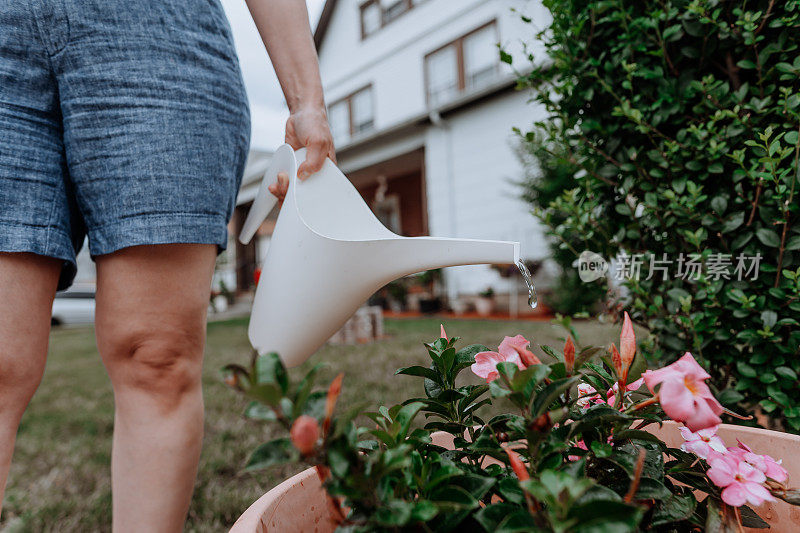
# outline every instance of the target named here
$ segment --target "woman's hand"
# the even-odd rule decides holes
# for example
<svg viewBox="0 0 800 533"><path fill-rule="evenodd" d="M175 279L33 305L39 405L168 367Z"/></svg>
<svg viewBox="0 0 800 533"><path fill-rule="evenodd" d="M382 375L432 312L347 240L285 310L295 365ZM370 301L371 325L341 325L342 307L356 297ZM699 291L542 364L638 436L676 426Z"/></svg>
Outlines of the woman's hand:
<svg viewBox="0 0 800 533"><path fill-rule="evenodd" d="M286 133L285 142L296 150L303 147L307 148L306 160L298 167L298 177L302 180L321 169L326 157L328 157L335 163L336 161L332 138L328 125L326 113L324 107L315 109L301 110L290 115L286 125ZM284 172L280 172L277 176L277 182L268 187L269 191L278 198L279 206L283 204L289 185L289 176Z"/></svg>
<svg viewBox="0 0 800 533"><path fill-rule="evenodd" d="M285 141L296 150L303 147L307 148L306 160L298 167L298 177L302 180L321 169L326 157L329 157L335 164L336 160L332 136L329 128L325 106L313 106L299 109L291 113L286 125Z"/></svg>

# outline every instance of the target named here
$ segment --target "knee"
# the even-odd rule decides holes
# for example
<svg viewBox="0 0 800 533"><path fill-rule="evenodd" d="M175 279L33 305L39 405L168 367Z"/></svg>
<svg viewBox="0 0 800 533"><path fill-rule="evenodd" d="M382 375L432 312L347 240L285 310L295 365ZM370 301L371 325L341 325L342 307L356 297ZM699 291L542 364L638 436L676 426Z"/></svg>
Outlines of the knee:
<svg viewBox="0 0 800 533"><path fill-rule="evenodd" d="M202 331L190 331L174 329L163 331L152 331L129 334L108 346L104 356L116 391L144 393L166 409L177 405L183 397L199 390L201 381L204 335Z"/></svg>
<svg viewBox="0 0 800 533"><path fill-rule="evenodd" d="M43 361L39 363L23 360L17 357L10 357L0 351L0 411L3 407L22 413L40 384L44 371L44 358L37 358Z"/></svg>

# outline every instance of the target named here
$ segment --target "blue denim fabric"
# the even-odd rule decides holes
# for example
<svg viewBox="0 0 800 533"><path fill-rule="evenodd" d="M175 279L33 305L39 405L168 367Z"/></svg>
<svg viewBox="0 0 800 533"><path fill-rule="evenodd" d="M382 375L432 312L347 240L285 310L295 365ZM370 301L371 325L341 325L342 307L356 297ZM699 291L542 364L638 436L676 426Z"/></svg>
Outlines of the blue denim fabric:
<svg viewBox="0 0 800 533"><path fill-rule="evenodd" d="M31 252L64 260L60 289L70 285L75 273L75 257L87 233L92 257L135 245L171 243L210 243L226 248L227 230L247 155L250 131L247 101L230 29L219 0L0 0L0 252Z"/></svg>

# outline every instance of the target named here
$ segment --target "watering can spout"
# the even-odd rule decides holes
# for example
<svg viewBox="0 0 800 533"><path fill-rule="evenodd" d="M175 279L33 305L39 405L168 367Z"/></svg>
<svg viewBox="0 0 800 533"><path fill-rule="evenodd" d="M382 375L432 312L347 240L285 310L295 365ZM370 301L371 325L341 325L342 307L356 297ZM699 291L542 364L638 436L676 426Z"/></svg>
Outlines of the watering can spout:
<svg viewBox="0 0 800 533"><path fill-rule="evenodd" d="M253 347L260 353L277 352L287 366L296 366L303 362L331 337L369 296L386 284L405 275L441 267L474 264L518 262L520 256L519 243L512 242L426 237L407 238L396 235L381 224L349 181L329 159L321 170L302 182L297 180L297 161L305 158L304 149L296 153L286 144L276 151L240 236L243 243L248 241L271 209L273 201L263 197L279 172L286 172L290 178L289 189L265 257L254 301L248 332Z"/></svg>
<svg viewBox="0 0 800 533"><path fill-rule="evenodd" d="M381 263L375 267L382 275L381 281L388 280L384 284L400 277L422 271L452 266L482 264L516 264L520 256L519 243L502 241L424 237L399 238L385 245L392 260L387 262L385 258L380 258Z"/></svg>

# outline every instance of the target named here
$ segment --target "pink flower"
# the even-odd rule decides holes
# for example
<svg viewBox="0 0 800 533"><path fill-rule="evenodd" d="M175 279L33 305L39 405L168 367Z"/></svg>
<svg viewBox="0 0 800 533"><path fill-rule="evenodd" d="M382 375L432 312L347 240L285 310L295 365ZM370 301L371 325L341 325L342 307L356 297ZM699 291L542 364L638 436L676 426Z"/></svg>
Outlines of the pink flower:
<svg viewBox="0 0 800 533"><path fill-rule="evenodd" d="M679 428L682 436L686 442L680 447L684 451L692 453L703 459L708 459L711 457L718 457L711 452L726 453L726 448L722 440L716 433L717 427L703 429L696 432L691 432L687 427L683 426Z"/></svg>
<svg viewBox="0 0 800 533"><path fill-rule="evenodd" d="M499 377L496 367L498 363L505 362L511 362L516 364L521 369L525 368L520 360L519 355L515 352L511 357L506 357L500 353L488 351L475 354L475 362L471 366L471 370L479 377L486 379L487 383L492 381Z"/></svg>
<svg viewBox="0 0 800 533"><path fill-rule="evenodd" d="M577 405L582 408L599 403L604 403L601 397L591 385L584 383L580 383L577 387L578 394Z"/></svg>
<svg viewBox="0 0 800 533"><path fill-rule="evenodd" d="M760 505L765 501L773 501L774 499L769 492L762 484L766 480L766 476L746 461L740 461L734 457L729 455L710 460L710 469L706 472L708 477L715 485L723 488L721 495L722 499L726 504L736 507L749 503L754 506Z"/></svg>
<svg viewBox="0 0 800 533"><path fill-rule="evenodd" d="M516 352L525 367L537 364L541 364L541 362L535 354L528 349L530 342L521 335L517 335L514 337L505 336L498 348L499 352L507 357L511 356L513 352Z"/></svg>
<svg viewBox="0 0 800 533"><path fill-rule="evenodd" d="M580 440L575 443L575 447L584 450L588 451L588 448L583 440ZM566 458L571 462L580 459L580 456L574 455L570 455Z"/></svg>
<svg viewBox="0 0 800 533"><path fill-rule="evenodd" d="M714 398L705 382L710 376L695 360L688 351L676 362L663 368L652 371L646 371L642 376L647 387L655 394L655 386L660 385L658 396L663 410L669 417L676 421L682 422L693 432L712 427L721 423L720 415L724 411L720 403Z"/></svg>
<svg viewBox="0 0 800 533"><path fill-rule="evenodd" d="M440 324L440 338L447 339L448 339L445 329L443 326L443 324Z"/></svg>
<svg viewBox="0 0 800 533"><path fill-rule="evenodd" d="M728 452L739 457L770 478L780 483L785 482L788 478L788 473L786 469L781 466L781 461L776 460L768 455L763 455L755 454L749 446L737 440L738 444L738 448L729 448Z"/></svg>
<svg viewBox="0 0 800 533"><path fill-rule="evenodd" d="M488 352L481 352L475 355L475 362L471 366L472 372L489 382L497 378L499 375L496 369L497 364L503 362L511 362L516 364L521 370L532 364L541 364L541 361L531 352L526 348L531 343L520 335L513 337L505 337L498 348L498 352L486 351Z"/></svg>
<svg viewBox="0 0 800 533"><path fill-rule="evenodd" d="M607 403L612 406L614 405L616 393L619 391L619 386L616 382L607 392ZM642 386L643 382L643 378L640 377L639 379L631 383L626 385L626 391L633 391L637 390Z"/></svg>
<svg viewBox="0 0 800 533"><path fill-rule="evenodd" d="M627 384L627 375L635 356L636 348L636 340L631 320L627 312L624 312L624 316L623 325L620 337L620 352L622 367L619 376L621 380Z"/></svg>

